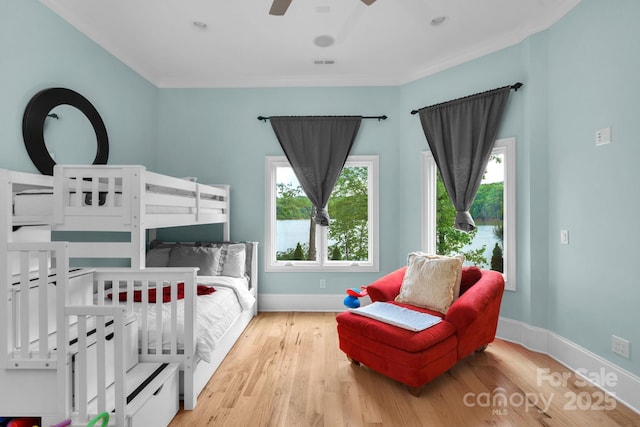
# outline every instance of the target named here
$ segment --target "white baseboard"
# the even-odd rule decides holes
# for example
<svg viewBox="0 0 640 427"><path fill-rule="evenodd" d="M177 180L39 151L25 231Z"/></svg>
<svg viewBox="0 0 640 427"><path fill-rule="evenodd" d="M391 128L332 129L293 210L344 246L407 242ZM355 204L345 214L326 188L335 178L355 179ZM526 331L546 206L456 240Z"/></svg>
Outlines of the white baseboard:
<svg viewBox="0 0 640 427"><path fill-rule="evenodd" d="M289 294L258 294L258 303L259 311L272 312L335 312L344 311L346 308L343 303L346 293L337 295L333 294L321 295Z"/></svg>
<svg viewBox="0 0 640 427"><path fill-rule="evenodd" d="M498 325L497 337L501 339L519 344L530 350L545 354L549 356L601 389L613 395L621 402L640 414L640 377L633 374L623 369L582 347L551 331L542 328L534 327L522 322L500 317Z"/></svg>
<svg viewBox="0 0 640 427"><path fill-rule="evenodd" d="M601 383L594 383L594 385L613 395L621 402L640 414L640 378L582 347L551 331L542 328L531 326L525 323L501 317L498 324L497 337L501 339L519 344L530 350L548 355L574 372L587 374L586 379L593 383L588 376L602 373L615 376L615 385L611 387ZM343 301L346 294L316 295L292 294L259 294L259 311L276 312L296 311L301 312L338 312L346 310ZM369 297L361 299L362 304L370 303Z"/></svg>

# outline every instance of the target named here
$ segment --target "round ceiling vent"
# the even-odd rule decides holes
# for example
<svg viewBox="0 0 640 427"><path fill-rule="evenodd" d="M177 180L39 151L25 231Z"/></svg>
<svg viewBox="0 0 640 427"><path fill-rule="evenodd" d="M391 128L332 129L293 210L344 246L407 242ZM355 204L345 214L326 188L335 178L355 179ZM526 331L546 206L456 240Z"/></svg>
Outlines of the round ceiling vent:
<svg viewBox="0 0 640 427"><path fill-rule="evenodd" d="M334 39L332 36L326 35L322 35L317 37L314 39L314 44L319 47L328 47L334 44Z"/></svg>
<svg viewBox="0 0 640 427"><path fill-rule="evenodd" d="M194 27L200 30L204 31L208 29L208 25L205 22L201 21L195 21L192 23Z"/></svg>
<svg viewBox="0 0 640 427"><path fill-rule="evenodd" d="M438 26L444 23L447 19L447 17L445 16L439 16L434 18L430 21L430 22L432 26Z"/></svg>

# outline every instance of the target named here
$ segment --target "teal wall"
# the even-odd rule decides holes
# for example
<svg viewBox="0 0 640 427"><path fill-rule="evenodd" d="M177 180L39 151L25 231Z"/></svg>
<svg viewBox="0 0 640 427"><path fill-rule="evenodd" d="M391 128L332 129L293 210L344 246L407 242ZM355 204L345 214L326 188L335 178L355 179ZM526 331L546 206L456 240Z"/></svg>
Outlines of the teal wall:
<svg viewBox="0 0 640 427"><path fill-rule="evenodd" d="M640 255L640 234L633 219L640 208L640 189L638 171L640 156L640 46L640 29L636 22L640 14L640 2L633 0L620 0L613 2L586 0L549 31L548 132L548 165L549 185L548 198L549 274L548 305L549 327L557 333L635 373L640 374L640 311L637 306L640 301L640 285L633 272ZM611 353L611 334L631 340L632 357L630 361ZM611 126L612 144L594 147L594 131ZM559 245L559 229L569 229L570 245Z"/></svg>
<svg viewBox="0 0 640 427"><path fill-rule="evenodd" d="M110 144L109 162L113 164L143 164L152 169L155 165L154 147L157 133L157 89L118 60L84 36L36 0L1 0L0 8L0 167L30 172L38 172L28 156L22 138L22 118L25 108L31 97L41 90L52 87L65 87L77 91L89 100L100 113L108 132ZM63 117L59 120L47 119L46 126L55 132L70 135L69 149L76 149L87 144L95 145L95 138L89 143L73 138L73 133L64 131L71 128L70 121ZM95 157L95 150L88 157Z"/></svg>
<svg viewBox="0 0 640 427"><path fill-rule="evenodd" d="M404 263L407 252L420 247L421 204L420 156L427 146L417 117L408 113L413 109L522 80L525 86L512 94L499 136L517 138L517 291L505 293L502 316L552 331L640 376L640 363L633 346L640 342L640 313L635 307L640 299L640 289L632 273L640 239L631 219L640 209L640 186L635 183L635 164L640 155L639 85L640 57L637 46L640 30L632 20L640 14L640 3L635 0L584 0L549 30L530 37L520 44L399 87L230 89L156 89L34 0L11 0L0 3L0 93L0 167L35 171L23 148L20 126L24 106L36 91L53 85L73 88L88 97L100 111L111 136L111 163L142 163L157 171L178 176L198 176L201 182L226 183L232 185L232 238L264 242L264 156L282 154L269 124L256 120L257 115L356 114L390 116L386 122L364 121L354 147L354 153L380 155L380 273L260 273L261 291L274 294L343 294L345 289L366 283ZM609 351L612 333L632 341L632 360L622 359ZM196 227L185 230L167 230L164 235L190 239L194 236L219 237L220 230ZM595 148L594 131L611 125L613 143ZM570 245L559 244L559 229L569 229ZM326 279L328 288L319 290L319 279Z"/></svg>
<svg viewBox="0 0 640 427"><path fill-rule="evenodd" d="M283 155L270 124L257 120L258 115L341 115L346 114L377 115L386 114L391 118L385 121L366 120L361 125L352 154L380 155L380 254L382 271L391 271L404 261L405 255L398 255L398 177L403 167L398 156L403 142L398 136L402 113L399 109L399 92L397 88L315 88L162 90L159 96L158 170L176 176L198 176L199 182L214 183L227 183L231 185L231 235L234 240L257 240L264 244L265 228L265 156ZM365 284L378 277L376 273L262 273L260 279L260 290L265 293L312 294L317 293L344 294L345 289ZM319 279L326 279L326 289L319 289Z"/></svg>

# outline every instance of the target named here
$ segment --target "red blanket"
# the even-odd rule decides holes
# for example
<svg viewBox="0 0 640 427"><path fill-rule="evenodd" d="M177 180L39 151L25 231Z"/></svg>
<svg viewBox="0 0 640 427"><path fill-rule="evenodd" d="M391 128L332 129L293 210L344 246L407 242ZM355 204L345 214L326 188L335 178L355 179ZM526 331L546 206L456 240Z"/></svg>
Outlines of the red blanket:
<svg viewBox="0 0 640 427"><path fill-rule="evenodd" d="M202 285L197 285L197 295L207 295L215 292L215 288ZM162 288L162 299L163 303L170 302L171 300L171 288L168 286ZM150 288L148 291L148 302L152 303L156 303L156 288ZM180 281L177 285L177 295L178 299L184 299L184 283ZM142 302L142 290L134 290L133 293L134 302ZM119 292L119 301L127 301L127 292ZM108 298L112 300L112 294L108 294Z"/></svg>

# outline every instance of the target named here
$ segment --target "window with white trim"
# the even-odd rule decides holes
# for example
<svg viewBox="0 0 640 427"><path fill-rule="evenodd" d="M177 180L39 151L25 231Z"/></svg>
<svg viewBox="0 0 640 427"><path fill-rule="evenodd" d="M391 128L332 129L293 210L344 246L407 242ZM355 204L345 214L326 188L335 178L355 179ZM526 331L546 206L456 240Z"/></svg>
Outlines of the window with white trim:
<svg viewBox="0 0 640 427"><path fill-rule="evenodd" d="M349 156L329 200L327 208L331 219L328 227L317 226L311 219L312 211L311 203L302 190L285 156L268 156L265 161L266 205L266 271L283 271L299 272L304 271L377 272L379 268L378 257L378 156Z"/></svg>
<svg viewBox="0 0 640 427"><path fill-rule="evenodd" d="M466 264L474 264L483 268L501 271L505 278L506 290L516 290L516 227L515 222L516 212L515 175L516 177L515 138L507 138L496 141L482 182L471 209L471 214L477 226L477 231L465 237L457 233L465 233L453 229L453 217L450 218L452 205L439 179L436 163L430 152L423 152L423 184L422 247L425 252L446 255L457 253L464 253L468 256Z"/></svg>

